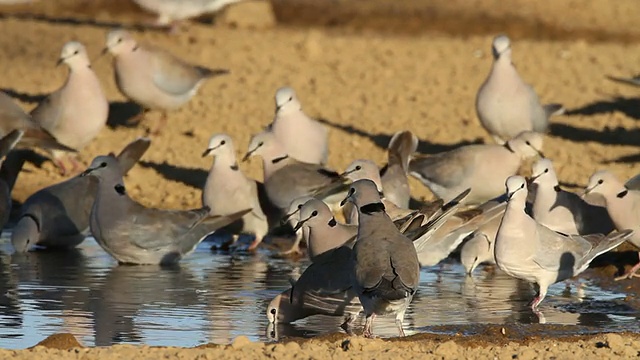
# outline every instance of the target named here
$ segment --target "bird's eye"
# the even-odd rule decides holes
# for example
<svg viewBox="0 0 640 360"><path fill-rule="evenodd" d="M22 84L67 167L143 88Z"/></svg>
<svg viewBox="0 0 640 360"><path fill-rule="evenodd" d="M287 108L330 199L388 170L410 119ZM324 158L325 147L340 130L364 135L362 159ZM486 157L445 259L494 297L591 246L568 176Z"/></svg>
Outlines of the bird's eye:
<svg viewBox="0 0 640 360"><path fill-rule="evenodd" d="M288 101L292 101L293 99L293 97L291 96Z"/></svg>
<svg viewBox="0 0 640 360"><path fill-rule="evenodd" d="M303 204L300 204L297 206L298 210L300 210L303 206Z"/></svg>
<svg viewBox="0 0 640 360"><path fill-rule="evenodd" d="M361 166L359 165L355 167L356 172L357 171L361 170Z"/></svg>
<svg viewBox="0 0 640 360"><path fill-rule="evenodd" d="M100 165L100 167L107 167L107 163L106 162L102 162Z"/></svg>
<svg viewBox="0 0 640 360"><path fill-rule="evenodd" d="M525 185L524 182L523 185L522 183L520 188L523 189Z"/></svg>
<svg viewBox="0 0 640 360"><path fill-rule="evenodd" d="M545 169L544 173L548 173L549 171L549 169Z"/></svg>
<svg viewBox="0 0 640 360"><path fill-rule="evenodd" d="M122 42L122 38L118 38L117 41L117 43L121 43Z"/></svg>
<svg viewBox="0 0 640 360"><path fill-rule="evenodd" d="M314 210L311 215L313 217L317 216L318 215L318 211Z"/></svg>
<svg viewBox="0 0 640 360"><path fill-rule="evenodd" d="M604 181L601 179L599 181L598 179L598 184L603 184Z"/></svg>
<svg viewBox="0 0 640 360"><path fill-rule="evenodd" d="M264 144L262 141L258 143L258 145L259 147L264 145Z"/></svg>
<svg viewBox="0 0 640 360"><path fill-rule="evenodd" d="M349 192L349 196L353 195L355 193L355 189L354 188L350 188Z"/></svg>
<svg viewBox="0 0 640 360"><path fill-rule="evenodd" d="M528 141L524 142L527 144L525 145L531 146L530 142Z"/></svg>
<svg viewBox="0 0 640 360"><path fill-rule="evenodd" d="M79 54L79 52L78 50L74 51L73 55L74 54L75 55Z"/></svg>
<svg viewBox="0 0 640 360"><path fill-rule="evenodd" d="M225 145L226 143L225 139L224 141L223 139L220 144L221 145Z"/></svg>
<svg viewBox="0 0 640 360"><path fill-rule="evenodd" d="M270 310L270 312L272 315L276 315L276 309L274 308Z"/></svg>

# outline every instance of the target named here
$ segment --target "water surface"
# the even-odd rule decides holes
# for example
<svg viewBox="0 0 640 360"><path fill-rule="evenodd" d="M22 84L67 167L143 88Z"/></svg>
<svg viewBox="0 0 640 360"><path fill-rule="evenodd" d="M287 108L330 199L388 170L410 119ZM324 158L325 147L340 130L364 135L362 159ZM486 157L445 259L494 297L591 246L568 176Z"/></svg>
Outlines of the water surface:
<svg viewBox="0 0 640 360"><path fill-rule="evenodd" d="M310 336L339 331L340 318L317 316L302 320L293 325L268 326L264 313L269 300L289 286L289 278L303 271L307 262L273 258L266 252L255 254L230 254L226 252L210 252L208 243L201 244L196 251L177 266L169 268L153 266L120 266L90 238L76 250L67 252L33 252L26 254L14 254L6 233L0 243L0 348L26 348L55 333L71 332L86 346L104 346L119 343L156 345L194 346L206 343L227 343L237 335L245 335L254 340L267 341L292 336ZM440 266L423 269L421 273L421 286L405 318L405 330L408 335L420 332L437 332L440 325L453 325L457 332L467 333L475 324L528 324L542 321L525 306L534 294L529 285L499 273L477 270L473 278L464 277L460 264L450 262ZM552 286L541 308L546 324L572 325L562 330L568 333L584 333L610 331L640 331L636 312L623 304L624 294L604 290L582 279L567 286L563 283ZM396 330L393 317L376 318L373 331L380 336L396 336Z"/></svg>

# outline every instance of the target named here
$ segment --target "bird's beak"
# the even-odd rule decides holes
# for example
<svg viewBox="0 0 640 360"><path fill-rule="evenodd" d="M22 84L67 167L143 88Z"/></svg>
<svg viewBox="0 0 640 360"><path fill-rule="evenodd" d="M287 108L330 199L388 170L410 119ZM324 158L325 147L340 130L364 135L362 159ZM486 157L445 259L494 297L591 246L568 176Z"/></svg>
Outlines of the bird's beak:
<svg viewBox="0 0 640 360"><path fill-rule="evenodd" d="M297 213L298 213L299 209L296 209L296 210L290 213L286 214L282 217L280 221L281 225L283 225L287 223L291 217Z"/></svg>
<svg viewBox="0 0 640 360"><path fill-rule="evenodd" d="M351 169L353 170L348 170L338 175L342 178L343 178L352 173L356 171L356 169Z"/></svg>
<svg viewBox="0 0 640 360"><path fill-rule="evenodd" d="M545 158L545 157L542 151L541 151L537 149L535 149L538 154L541 158Z"/></svg>
<svg viewBox="0 0 640 360"><path fill-rule="evenodd" d="M56 63L56 67L61 65L64 62L65 58L59 58L57 62Z"/></svg>
<svg viewBox="0 0 640 360"><path fill-rule="evenodd" d="M202 157L205 157L210 154L213 149L209 148L207 149L202 153Z"/></svg>
<svg viewBox="0 0 640 360"><path fill-rule="evenodd" d="M300 220L295 226L294 228L294 232L296 232L303 226L305 222L309 220L311 218L307 218L307 219Z"/></svg>
<svg viewBox="0 0 640 360"><path fill-rule="evenodd" d="M340 206L342 207L347 203L351 196L351 194L348 194L347 197L346 197L340 202Z"/></svg>
<svg viewBox="0 0 640 360"><path fill-rule="evenodd" d="M594 186L585 188L584 192L583 192L582 196L584 196L588 194L595 189L598 185L597 184L595 185Z"/></svg>
<svg viewBox="0 0 640 360"><path fill-rule="evenodd" d="M528 182L528 185L532 183L538 178L544 174L544 172L541 173L536 175L532 175Z"/></svg>
<svg viewBox="0 0 640 360"><path fill-rule="evenodd" d="M80 177L84 177L90 175L90 173L95 170L97 169L95 168L88 168L80 174Z"/></svg>
<svg viewBox="0 0 640 360"><path fill-rule="evenodd" d="M105 49L104 47L100 53L100 56L104 56L105 55L109 52L109 48L107 47L105 47Z"/></svg>
<svg viewBox="0 0 640 360"><path fill-rule="evenodd" d="M257 149L257 148L250 150L246 153L242 159L242 162L246 162L252 155Z"/></svg>

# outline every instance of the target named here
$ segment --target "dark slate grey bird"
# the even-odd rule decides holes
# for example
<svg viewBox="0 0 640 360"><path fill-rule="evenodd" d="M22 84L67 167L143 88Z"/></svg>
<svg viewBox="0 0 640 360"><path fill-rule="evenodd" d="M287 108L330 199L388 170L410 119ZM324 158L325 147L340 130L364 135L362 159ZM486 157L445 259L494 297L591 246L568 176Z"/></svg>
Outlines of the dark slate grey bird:
<svg viewBox="0 0 640 360"><path fill-rule="evenodd" d="M226 216L210 216L208 207L190 210L170 210L147 208L131 199L128 195L122 179L123 171L117 159L112 156L99 156L93 160L89 167L80 175L96 177L99 181L98 189L91 213L90 222L91 231L99 245L121 264L157 264L166 265L178 262L182 258L194 251L197 245L208 235L240 218L252 210L250 209Z"/></svg>
<svg viewBox="0 0 640 360"><path fill-rule="evenodd" d="M415 247L412 241L400 232L386 213L377 188L374 182L370 180L360 180L353 183L350 188L347 197L341 203L351 202L358 208L359 220L357 240L353 249L353 270L352 275L353 287L364 309L366 319L363 333L364 337L372 337L372 323L376 316L392 313L396 315L396 323L400 336L405 336L402 324L406 310L418 288L420 267Z"/></svg>
<svg viewBox="0 0 640 360"><path fill-rule="evenodd" d="M41 189L30 196L23 204L20 217L13 230L11 239L14 249L18 252L26 252L35 245L49 248L72 248L80 244L85 238L88 233L90 214L98 187L98 180L93 177L86 177L76 176L60 183ZM147 150L150 145L150 140L146 138L139 138L127 145L117 157L121 167L125 173L131 169Z"/></svg>

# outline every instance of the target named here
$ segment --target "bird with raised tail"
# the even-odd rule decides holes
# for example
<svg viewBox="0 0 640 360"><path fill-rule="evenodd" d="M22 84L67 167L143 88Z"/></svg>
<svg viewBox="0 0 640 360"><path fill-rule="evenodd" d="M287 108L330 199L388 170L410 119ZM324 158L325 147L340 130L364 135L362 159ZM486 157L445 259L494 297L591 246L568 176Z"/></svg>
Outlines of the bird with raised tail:
<svg viewBox="0 0 640 360"><path fill-rule="evenodd" d="M207 149L203 152L203 156L213 156L214 160L206 181L202 194L203 206L210 207L210 215L219 216L231 215L245 209L252 208L251 212L242 217L241 221L229 227L230 231L234 233L234 243L240 233L247 233L256 237L247 249L252 250L258 246L269 231L269 227L266 215L262 211L258 196L257 184L255 180L247 178L238 166L234 144L230 136L226 134L214 134L210 139ZM236 229L231 229L234 225L238 225Z"/></svg>
<svg viewBox="0 0 640 360"><path fill-rule="evenodd" d="M589 205L578 195L562 189L559 184L552 162L548 159L541 159L533 164L531 181L536 187L536 194L532 209L532 216L539 223L555 231L567 234L577 234L584 235L600 233L607 234L614 230L614 225L605 207Z"/></svg>
<svg viewBox="0 0 640 360"><path fill-rule="evenodd" d="M590 178L583 197L587 202L605 206L608 213L617 230L628 229L632 229L635 233L627 240L636 247L640 248L640 191L631 189L617 179L615 175L604 169L593 174ZM615 280L622 280L640 276L637 273L640 268L640 261L623 275L615 278Z"/></svg>
<svg viewBox="0 0 640 360"><path fill-rule="evenodd" d="M267 195L271 202L284 213L295 199L305 196L311 196L321 199L330 204L337 203L343 195L347 186L343 184L339 174L320 165L302 162L290 157L283 145L272 132L266 131L253 136L250 142L247 153L243 160L247 160L250 156L261 156L263 161L264 184Z"/></svg>
<svg viewBox="0 0 640 360"><path fill-rule="evenodd" d="M96 177L99 181L97 193L91 213L90 222L91 232L100 246L121 264L172 264L194 251L197 245L209 234L239 219L252 210L248 209L234 214L223 216L210 216L208 207L190 210L170 210L147 208L131 199L128 195L122 179L123 175L122 168L114 156L99 156L93 160L89 167L80 175Z"/></svg>
<svg viewBox="0 0 640 360"><path fill-rule="evenodd" d="M410 174L415 177L431 190L433 194L447 202L466 189L471 187L471 192L465 200L465 204L481 204L505 193L503 185L506 178L517 173L524 160L537 156L544 157L542 153L543 135L532 131L525 131L506 142L504 145L488 144L468 145L450 151L432 155L424 155L414 156L410 163Z"/></svg>
<svg viewBox="0 0 640 360"><path fill-rule="evenodd" d="M553 104L541 105L538 96L532 86L528 84L521 78L512 62L511 55L511 43L509 38L503 34L493 38L492 51L494 60L489 75L479 89L476 99L476 110L481 124L493 137L497 143L502 144L524 131L534 131L542 133L547 130L550 116L564 113L564 108L559 104Z"/></svg>
<svg viewBox="0 0 640 360"><path fill-rule="evenodd" d="M67 249L75 247L84 241L89 230L91 210L98 190L98 180L93 177L86 177L76 176L64 181L39 190L27 198L21 208L21 213L12 233L11 242L16 252L25 252L35 247L44 247L50 249ZM129 144L118 154L117 159L124 174L128 172L137 162L150 146L150 140L146 138L139 138Z"/></svg>
<svg viewBox="0 0 640 360"><path fill-rule="evenodd" d="M301 162L313 164L326 164L328 157L328 131L326 127L317 121L311 118L303 112L301 102L299 101L295 92L292 87L282 87L277 90L275 96L275 103L276 107L274 120L269 127L269 129L283 146L288 155Z"/></svg>
<svg viewBox="0 0 640 360"><path fill-rule="evenodd" d="M395 314L398 331L400 336L405 336L402 324L406 310L418 288L420 267L413 242L399 231L385 211L377 187L373 181L364 179L354 182L349 189L348 195L342 203L351 202L356 206L359 214L357 239L353 249L353 287L363 307L365 315L364 337L373 337L372 325L376 315Z"/></svg>
<svg viewBox="0 0 640 360"><path fill-rule="evenodd" d="M409 163L411 155L417 151L419 141L416 135L408 131L401 131L395 133L389 142L387 151L388 157L388 162L380 171L382 187L386 198L400 208L409 208L409 204L411 198L409 182L407 177L409 173Z"/></svg>
<svg viewBox="0 0 640 360"><path fill-rule="evenodd" d="M229 5L243 0L134 0L141 8L157 15L156 25L161 26L173 25L177 22L197 17L205 14L218 12Z"/></svg>
<svg viewBox="0 0 640 360"><path fill-rule="evenodd" d="M506 210L497 232L495 243L495 260L498 267L509 275L537 285L538 292L530 304L533 311L538 314L538 306L545 297L549 286L563 280L571 278L583 272L594 258L613 249L631 237L634 233L631 229L612 233L606 236L601 234L583 235L568 235L556 232L538 223L525 212L525 208L528 191L525 178L519 176L511 176L506 181L506 186L508 201Z"/></svg>
<svg viewBox="0 0 640 360"><path fill-rule="evenodd" d="M58 63L68 65L69 72L65 82L61 87L49 95L32 110L30 114L34 122L44 129L60 143L69 148L80 151L94 139L105 126L108 118L109 104L103 91L99 80L92 68L85 47L77 41L70 41L63 46ZM71 169L67 169L62 160L66 152L52 149L53 161L64 174L79 169L79 164L73 156L67 156L72 165Z"/></svg>
<svg viewBox="0 0 640 360"><path fill-rule="evenodd" d="M53 135L33 121L32 117L28 114L5 93L0 90L0 136L7 136L11 132L15 130L20 130L23 134L20 138L19 143L15 146L22 147L39 147L48 150L60 150L70 152L75 152L75 150L59 143Z"/></svg>
<svg viewBox="0 0 640 360"><path fill-rule="evenodd" d="M201 86L207 79L230 73L225 69L212 69L187 63L174 55L162 49L149 45L139 44L127 31L120 29L114 29L107 34L105 51L110 52L113 56L116 83L122 94L143 108L141 116L148 110L158 110L162 112L159 124L153 132L159 132L166 122L167 116L166 112L177 109L185 104L195 96Z"/></svg>

